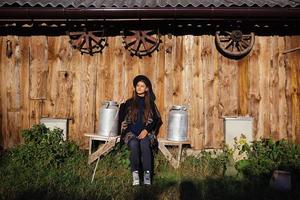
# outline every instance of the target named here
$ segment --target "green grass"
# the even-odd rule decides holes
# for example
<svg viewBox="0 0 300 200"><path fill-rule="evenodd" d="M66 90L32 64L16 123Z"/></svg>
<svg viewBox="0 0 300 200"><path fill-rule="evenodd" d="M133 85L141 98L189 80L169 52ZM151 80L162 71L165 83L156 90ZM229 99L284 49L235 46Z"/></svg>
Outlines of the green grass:
<svg viewBox="0 0 300 200"><path fill-rule="evenodd" d="M63 141L60 129L51 131L43 125L38 125L22 132L25 143L0 155L0 200L43 199L98 200L113 199L117 200L146 199L162 200L166 199L185 200L230 200L271 200L275 199L294 200L300 200L300 145L290 144L285 141L274 142L270 140L258 142L252 145L244 144L240 148L240 152L246 153L248 157L236 163L232 158L232 151L225 148L223 152L203 152L196 157L188 156L181 164L180 168L175 171L161 153L155 154L154 165L154 176L152 186L132 186L129 162L129 151L125 146L116 149L101 159L96 172L94 181L91 183L95 163L87 165L87 152L79 150L77 145L68 141ZM280 192L272 190L268 185L273 169L288 169L292 174L292 190L288 192Z"/></svg>
<svg viewBox="0 0 300 200"><path fill-rule="evenodd" d="M96 163L89 165L87 163L87 153L79 151L72 157L66 160L59 168L51 166L37 167L34 165L23 165L13 160L8 153L1 157L0 172L0 198L9 200L14 199L109 199L201 199L205 200L232 199L299 199L299 182L290 193L276 193L269 188L268 184L265 180L255 179L251 180L239 177L227 177L223 176L222 170L212 169L209 162L202 159L202 162L192 157L188 157L182 164L178 171L172 168L160 153L155 156L155 172L153 185L149 187L132 187L130 170L127 162L120 162L128 152L124 150L115 151L100 160L93 183L91 183L92 174ZM214 161L208 160L215 165Z"/></svg>

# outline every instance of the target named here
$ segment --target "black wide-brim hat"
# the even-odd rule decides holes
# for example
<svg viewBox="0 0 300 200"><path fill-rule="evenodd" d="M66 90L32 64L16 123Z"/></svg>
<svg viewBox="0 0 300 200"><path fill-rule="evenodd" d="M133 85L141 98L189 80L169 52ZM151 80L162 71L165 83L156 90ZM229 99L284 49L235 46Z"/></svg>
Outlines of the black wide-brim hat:
<svg viewBox="0 0 300 200"><path fill-rule="evenodd" d="M153 92L151 81L150 82L149 78L144 75L137 75L133 80L133 86L136 87L137 83L141 81L145 83L145 84L148 88L151 96L151 100L153 100L153 102L156 98Z"/></svg>
<svg viewBox="0 0 300 200"><path fill-rule="evenodd" d="M141 81L145 83L148 88L151 87L152 87L151 82L146 76L142 75L140 75L136 76L133 80L133 84L134 88L137 84L137 83Z"/></svg>

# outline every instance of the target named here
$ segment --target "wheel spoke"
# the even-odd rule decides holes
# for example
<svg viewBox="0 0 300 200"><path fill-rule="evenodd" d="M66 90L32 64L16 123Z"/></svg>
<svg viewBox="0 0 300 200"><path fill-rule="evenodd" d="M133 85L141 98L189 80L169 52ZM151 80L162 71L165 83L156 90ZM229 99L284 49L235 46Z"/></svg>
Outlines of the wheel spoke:
<svg viewBox="0 0 300 200"><path fill-rule="evenodd" d="M241 50L243 50L247 48L248 47L243 46L243 43L239 42L239 46Z"/></svg>
<svg viewBox="0 0 300 200"><path fill-rule="evenodd" d="M132 49L136 51L138 51L140 47L140 40L136 40L136 41Z"/></svg>
<svg viewBox="0 0 300 200"><path fill-rule="evenodd" d="M137 41L136 39L128 43L127 44L128 47L133 45L138 42Z"/></svg>
<svg viewBox="0 0 300 200"><path fill-rule="evenodd" d="M143 32L147 35L153 35L150 33L155 33L154 30L148 30L150 31L145 31Z"/></svg>
<svg viewBox="0 0 300 200"><path fill-rule="evenodd" d="M96 43L96 44L100 44L101 38L98 38L91 34L90 37L90 39Z"/></svg>
<svg viewBox="0 0 300 200"><path fill-rule="evenodd" d="M225 39L227 38L222 38L224 39L220 39L220 42L227 42L231 41L231 38Z"/></svg>
<svg viewBox="0 0 300 200"><path fill-rule="evenodd" d="M145 39L151 43L154 44L157 42L157 39L149 35L146 35Z"/></svg>
<svg viewBox="0 0 300 200"><path fill-rule="evenodd" d="M234 49L236 42L233 41L233 45L231 46L231 50L233 53Z"/></svg>
<svg viewBox="0 0 300 200"><path fill-rule="evenodd" d="M237 50L240 52L241 52L241 48L239 47L241 47L239 43L237 41L236 46Z"/></svg>
<svg viewBox="0 0 300 200"><path fill-rule="evenodd" d="M142 37L141 40L143 44L145 50L147 51L149 48L147 42L146 43L145 38Z"/></svg>
<svg viewBox="0 0 300 200"><path fill-rule="evenodd" d="M241 45L245 48L247 48L249 45L245 40L241 40Z"/></svg>
<svg viewBox="0 0 300 200"><path fill-rule="evenodd" d="M224 48L226 49L230 48L229 47L233 45L233 40Z"/></svg>

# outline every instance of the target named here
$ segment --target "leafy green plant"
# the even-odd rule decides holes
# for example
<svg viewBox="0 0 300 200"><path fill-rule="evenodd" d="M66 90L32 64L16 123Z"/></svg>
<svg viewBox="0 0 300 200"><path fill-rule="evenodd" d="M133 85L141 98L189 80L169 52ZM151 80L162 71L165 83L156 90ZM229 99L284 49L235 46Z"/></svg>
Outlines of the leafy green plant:
<svg viewBox="0 0 300 200"><path fill-rule="evenodd" d="M42 167L50 166L55 167L59 167L66 159L70 157L79 150L78 146L74 143L67 141L63 141L62 133L62 129L56 129L52 130L52 131L43 124L39 125L35 125L31 128L22 131L22 135L24 139L24 144L16 148L11 151L11 156L14 161L24 166L28 165L32 166L34 164L37 168Z"/></svg>
<svg viewBox="0 0 300 200"><path fill-rule="evenodd" d="M243 143L242 145L238 145L239 154L246 154L246 158L237 162L236 165L237 170L241 172L247 176L270 176L273 171L277 169L293 171L299 171L300 167L299 156L300 158L300 145L287 142L286 140L275 141L271 139L261 139L263 140L256 141L251 144Z"/></svg>

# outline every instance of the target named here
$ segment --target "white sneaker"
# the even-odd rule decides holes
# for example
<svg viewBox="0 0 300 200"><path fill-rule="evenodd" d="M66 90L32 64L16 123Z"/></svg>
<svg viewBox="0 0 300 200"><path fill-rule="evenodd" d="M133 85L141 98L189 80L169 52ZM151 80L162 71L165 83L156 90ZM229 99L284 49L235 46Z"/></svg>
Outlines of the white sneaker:
<svg viewBox="0 0 300 200"><path fill-rule="evenodd" d="M133 186L140 185L140 182L139 175L138 171L134 171L132 172L133 178Z"/></svg>
<svg viewBox="0 0 300 200"><path fill-rule="evenodd" d="M151 185L151 176L150 171L144 171L144 185Z"/></svg>

